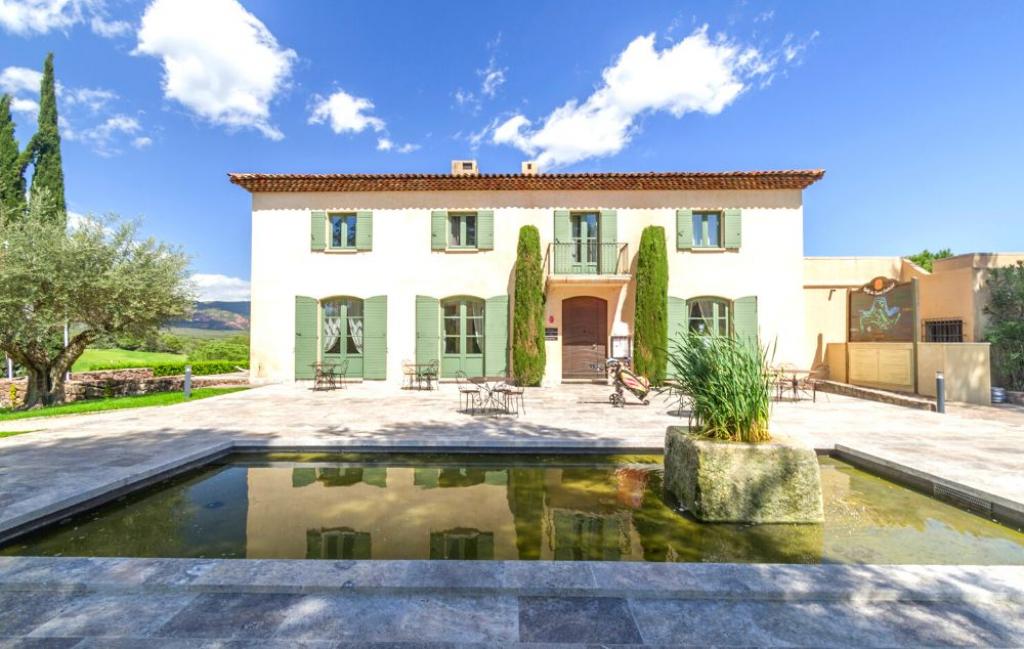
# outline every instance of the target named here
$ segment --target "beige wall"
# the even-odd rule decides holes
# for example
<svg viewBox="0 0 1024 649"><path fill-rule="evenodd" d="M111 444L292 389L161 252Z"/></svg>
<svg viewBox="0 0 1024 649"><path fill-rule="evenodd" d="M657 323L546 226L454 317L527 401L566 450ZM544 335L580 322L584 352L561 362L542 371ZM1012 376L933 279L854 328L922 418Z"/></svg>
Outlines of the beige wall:
<svg viewBox="0 0 1024 649"><path fill-rule="evenodd" d="M915 392L914 343L892 343L847 343L847 372L849 383L853 384L905 392Z"/></svg>
<svg viewBox="0 0 1024 649"><path fill-rule="evenodd" d="M946 400L986 405L991 403L990 351L988 343L954 344L932 343L920 343L918 347L918 393L932 397L936 396L936 385L935 376L937 371L943 371L945 382L945 390Z"/></svg>
<svg viewBox="0 0 1024 649"><path fill-rule="evenodd" d="M711 295L731 299L757 295L762 340L777 341L777 360L800 364L804 345L803 245L801 192L797 190L769 191L528 192L272 193L253 195L252 232L252 379L259 382L292 380L294 367L294 296L304 295L320 299L343 294L361 298L388 295L388 382L400 382L402 360L415 357L415 295L438 297L468 295L486 298L510 293L519 227L532 223L540 229L543 249L552 241L553 209L618 209L618 241L628 243L632 268L642 229L650 224L664 226L668 242L671 296L683 298ZM675 210L679 208L718 208L743 207L743 246L739 251L719 252L675 251ZM309 249L309 210L373 210L373 251L357 253L311 253ZM494 210L494 250L468 253L433 252L430 248L430 209ZM560 300L572 294L607 296L614 309L609 318L609 335L632 335L632 300L630 286L590 288L562 288L552 291L548 309L557 322L561 317ZM561 342L548 342L547 383L560 381Z"/></svg>

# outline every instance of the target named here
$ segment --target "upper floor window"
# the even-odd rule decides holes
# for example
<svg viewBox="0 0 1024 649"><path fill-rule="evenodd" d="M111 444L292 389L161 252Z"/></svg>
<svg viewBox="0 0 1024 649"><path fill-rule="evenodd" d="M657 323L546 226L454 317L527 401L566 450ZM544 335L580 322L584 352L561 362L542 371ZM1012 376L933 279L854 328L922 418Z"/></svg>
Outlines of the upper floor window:
<svg viewBox="0 0 1024 649"><path fill-rule="evenodd" d="M694 212L692 216L693 234L693 247L698 248L718 248L722 247L722 216L720 212Z"/></svg>
<svg viewBox="0 0 1024 649"><path fill-rule="evenodd" d="M477 214L452 214L448 216L448 248L477 248L478 244L477 229Z"/></svg>
<svg viewBox="0 0 1024 649"><path fill-rule="evenodd" d="M357 218L355 214L331 214L329 217L329 234L330 232L329 244L332 249L356 248Z"/></svg>
<svg viewBox="0 0 1024 649"><path fill-rule="evenodd" d="M730 314L731 306L730 302L722 299L710 298L700 298L688 301L689 321L689 330L703 334L709 334L728 335L730 330Z"/></svg>

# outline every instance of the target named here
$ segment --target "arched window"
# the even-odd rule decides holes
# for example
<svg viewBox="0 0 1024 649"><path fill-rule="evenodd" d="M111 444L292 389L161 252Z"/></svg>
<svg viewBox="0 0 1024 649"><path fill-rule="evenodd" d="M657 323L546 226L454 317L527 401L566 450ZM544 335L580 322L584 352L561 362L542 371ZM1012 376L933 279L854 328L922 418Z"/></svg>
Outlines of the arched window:
<svg viewBox="0 0 1024 649"><path fill-rule="evenodd" d="M688 312L689 330L704 334L730 335L731 328L731 302L722 298L712 297L702 297L687 301Z"/></svg>

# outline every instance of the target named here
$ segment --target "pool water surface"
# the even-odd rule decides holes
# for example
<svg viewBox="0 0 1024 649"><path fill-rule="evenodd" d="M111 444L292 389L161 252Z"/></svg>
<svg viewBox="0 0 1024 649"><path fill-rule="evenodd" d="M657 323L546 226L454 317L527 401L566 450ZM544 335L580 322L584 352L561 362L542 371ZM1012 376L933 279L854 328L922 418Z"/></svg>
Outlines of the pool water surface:
<svg viewBox="0 0 1024 649"><path fill-rule="evenodd" d="M0 548L0 555L333 559L591 560L622 561L923 564L1024 564L1024 534L828 458L820 459L826 519L821 525L761 525L701 524L681 512L662 494L662 456L398 454L238 454L22 537Z"/></svg>

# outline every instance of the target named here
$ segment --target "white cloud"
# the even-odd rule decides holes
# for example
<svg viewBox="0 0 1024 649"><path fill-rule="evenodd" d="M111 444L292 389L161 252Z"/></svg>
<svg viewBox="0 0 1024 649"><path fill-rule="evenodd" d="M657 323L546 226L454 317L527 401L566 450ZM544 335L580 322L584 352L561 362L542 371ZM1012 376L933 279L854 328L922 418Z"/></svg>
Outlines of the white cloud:
<svg viewBox="0 0 1024 649"><path fill-rule="evenodd" d="M140 150L148 147L152 145L153 141L150 137L145 136L141 136L133 139L131 145L135 148Z"/></svg>
<svg viewBox="0 0 1024 649"><path fill-rule="evenodd" d="M205 274L197 273L192 275L191 279L198 291L198 299L202 301L249 301L251 294L250 282L236 277L232 277L221 274Z"/></svg>
<svg viewBox="0 0 1024 649"><path fill-rule="evenodd" d="M401 154L405 154L413 152L421 148L419 144L407 143L397 145L390 139L386 137L379 137L377 143L377 150L382 151L393 151Z"/></svg>
<svg viewBox="0 0 1024 649"><path fill-rule="evenodd" d="M537 126L521 113L491 127L493 143L513 146L536 158L541 168L550 169L570 165L585 159L616 154L629 143L636 130L636 121L646 114L664 111L678 118L689 112L701 112L712 115L719 113L745 91L754 78L768 76L777 63L774 57L767 57L754 47L744 46L722 37L710 39L705 25L671 47L657 51L653 34L636 38L602 74L603 84L583 102L573 99L554 110Z"/></svg>
<svg viewBox="0 0 1024 649"><path fill-rule="evenodd" d="M147 145L137 146L136 142L150 138L139 135L143 129L136 118L120 114L108 118L99 124L90 128L77 131L73 129L67 121L62 122L61 136L71 141L76 141L87 144L98 154L104 157L110 157L122 153L118 145L125 137L132 137L131 144L137 148L143 148Z"/></svg>
<svg viewBox="0 0 1024 649"><path fill-rule="evenodd" d="M380 118L364 113L373 110L374 105L369 99L351 96L343 90L339 90L326 97L316 94L313 98L313 107L307 123L314 124L329 123L330 128L337 134L348 132L358 133L368 128L378 132L385 130L385 122Z"/></svg>
<svg viewBox="0 0 1024 649"><path fill-rule="evenodd" d="M91 31L96 34L104 38L114 38L126 35L132 31L132 26L128 21L115 20L109 21L99 16L93 16L90 22Z"/></svg>
<svg viewBox="0 0 1024 649"><path fill-rule="evenodd" d="M8 31L21 36L36 34L45 34L52 30L65 30L83 21L83 9L98 4L98 0L0 0L0 25Z"/></svg>
<svg viewBox="0 0 1024 649"><path fill-rule="evenodd" d="M98 111L105 107L107 103L118 98L118 95L112 91L100 88L77 88L69 89L59 88L60 99L67 105L84 105L94 112Z"/></svg>
<svg viewBox="0 0 1024 649"><path fill-rule="evenodd" d="M15 66L11 66L4 68L0 74L0 91L14 95L20 92L26 92L37 94L39 93L42 76L41 72L27 68Z"/></svg>
<svg viewBox="0 0 1024 649"><path fill-rule="evenodd" d="M235 0L154 0L145 11L138 33L138 45L135 52L161 58L164 67L163 90L166 97L177 101L211 123L232 128L254 128L273 141L283 139L283 133L270 122L270 103L288 84L296 54L292 49L282 48L264 24Z"/></svg>
<svg viewBox="0 0 1024 649"><path fill-rule="evenodd" d="M39 105L37 101L28 99L14 97L11 102L11 110L15 112L29 114L37 114L39 109Z"/></svg>
<svg viewBox="0 0 1024 649"><path fill-rule="evenodd" d="M487 97L494 98L500 86L504 84L506 79L505 74L508 68L498 68L493 57L489 61L488 67L477 72L482 78L481 93Z"/></svg>

